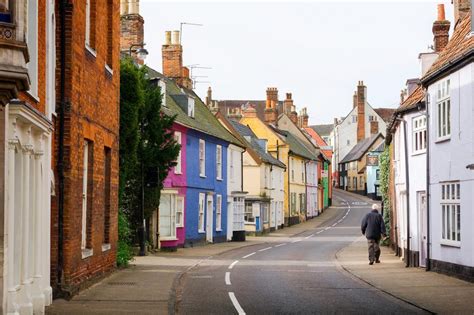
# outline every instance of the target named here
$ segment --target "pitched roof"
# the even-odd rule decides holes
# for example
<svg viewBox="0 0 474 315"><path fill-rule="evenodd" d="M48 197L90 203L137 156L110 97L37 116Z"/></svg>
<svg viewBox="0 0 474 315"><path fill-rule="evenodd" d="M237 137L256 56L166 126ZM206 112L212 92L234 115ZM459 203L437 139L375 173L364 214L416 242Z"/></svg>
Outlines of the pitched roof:
<svg viewBox="0 0 474 315"><path fill-rule="evenodd" d="M458 24L455 29L452 36L447 45L439 54L438 58L435 61L422 79L424 83L430 79L434 78L438 74L446 68L450 67L467 56L474 54L474 36L470 35L471 29L471 14L467 14Z"/></svg>
<svg viewBox="0 0 474 315"><path fill-rule="evenodd" d="M332 150L328 149L324 149L325 147L329 147L328 145L322 138L314 129L310 127L303 128L316 142L320 149L327 158L331 159L333 152Z"/></svg>
<svg viewBox="0 0 474 315"><path fill-rule="evenodd" d="M187 127L215 137L239 146L244 147L242 143L225 128L221 124L199 97L192 90L181 88L172 80L164 76L152 68L148 68L148 73L149 79L157 78L164 81L166 84L166 106L162 106L161 109L163 113L169 116L176 116L175 122ZM194 110L194 118L188 116L176 102L176 95L188 95L195 99Z"/></svg>
<svg viewBox="0 0 474 315"><path fill-rule="evenodd" d="M283 136L285 141L289 146L290 147L290 151L296 155L300 156L307 159L314 160L317 158L313 153L309 151L303 143L292 134L290 132L283 130L279 129L272 125L268 125L271 129L281 136Z"/></svg>
<svg viewBox="0 0 474 315"><path fill-rule="evenodd" d="M379 134L375 134L368 138L366 138L357 143L351 150L339 163L345 163L353 161L358 160L366 153L373 144L379 137L383 138L383 136L380 132Z"/></svg>
<svg viewBox="0 0 474 315"><path fill-rule="evenodd" d="M312 129L319 135L322 136L326 136L330 134L333 130L334 129L334 125L332 124L320 124L322 125L318 125L308 126Z"/></svg>
<svg viewBox="0 0 474 315"><path fill-rule="evenodd" d="M246 142L248 148L256 153L262 161L267 163L281 167L286 169L286 165L277 159L267 152L265 150L258 141L257 137L254 133L249 127L232 120L229 120L230 123L236 131L240 136L244 137L244 141Z"/></svg>
<svg viewBox="0 0 474 315"><path fill-rule="evenodd" d="M399 113L405 112L412 109L416 108L419 104L424 103L424 99L425 95L423 89L421 85L419 85L404 101L400 106L400 107L396 109L396 112Z"/></svg>
<svg viewBox="0 0 474 315"><path fill-rule="evenodd" d="M389 122L393 114L396 110L395 108L374 108L374 110L386 123Z"/></svg>

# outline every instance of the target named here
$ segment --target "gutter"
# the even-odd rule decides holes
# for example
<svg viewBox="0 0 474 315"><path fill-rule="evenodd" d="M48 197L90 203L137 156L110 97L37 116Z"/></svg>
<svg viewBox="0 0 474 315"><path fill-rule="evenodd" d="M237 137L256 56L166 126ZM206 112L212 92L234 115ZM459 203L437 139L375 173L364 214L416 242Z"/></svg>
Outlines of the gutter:
<svg viewBox="0 0 474 315"><path fill-rule="evenodd" d="M470 63L474 60L474 49L470 49L470 50L463 54L457 58L449 62L431 74L421 79L421 82L424 87L426 87L432 83L440 77L448 75L460 68ZM443 76L443 72L447 72Z"/></svg>
<svg viewBox="0 0 474 315"><path fill-rule="evenodd" d="M426 117L427 121L426 128L427 128L426 137L427 137L426 142L427 147L426 150L426 214L427 220L426 224L427 230L426 253L427 255L425 264L426 268L426 272L431 270L431 265L430 254L431 256L430 245L431 241L430 234L430 179L430 168L429 164L430 160L430 127L429 118L430 120L429 107L430 103L428 94L426 94Z"/></svg>
<svg viewBox="0 0 474 315"><path fill-rule="evenodd" d="M67 0L61 0L59 5L60 13L60 95L59 120L58 158L57 165L59 191L58 204L58 244L57 279L56 279L59 292L63 291L61 285L62 285L63 267L64 259L63 254L64 226L64 138L65 120L64 115L66 103L65 89L66 71L66 29L65 31L66 23L66 10Z"/></svg>

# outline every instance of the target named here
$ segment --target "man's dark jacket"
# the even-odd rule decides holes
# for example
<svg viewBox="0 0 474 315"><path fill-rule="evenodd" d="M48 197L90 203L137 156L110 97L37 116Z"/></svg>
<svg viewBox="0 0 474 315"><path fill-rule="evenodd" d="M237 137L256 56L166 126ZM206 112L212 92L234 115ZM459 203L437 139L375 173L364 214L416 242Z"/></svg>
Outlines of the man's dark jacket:
<svg viewBox="0 0 474 315"><path fill-rule="evenodd" d="M367 239L380 240L382 234L386 234L385 224L384 223L383 218L381 214L379 214L377 210L373 210L365 216L362 222L361 226L362 234L366 234L365 235Z"/></svg>

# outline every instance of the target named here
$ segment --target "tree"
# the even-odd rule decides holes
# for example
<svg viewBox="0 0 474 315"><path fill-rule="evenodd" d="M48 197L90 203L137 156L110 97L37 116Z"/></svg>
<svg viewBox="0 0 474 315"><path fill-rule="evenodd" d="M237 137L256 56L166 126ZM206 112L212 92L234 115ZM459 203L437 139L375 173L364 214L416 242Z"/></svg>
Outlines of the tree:
<svg viewBox="0 0 474 315"><path fill-rule="evenodd" d="M174 139L174 133L170 130L176 118L164 115L161 110L162 102L162 94L159 86L147 79L147 67L138 67L131 58L124 58L121 62L120 123L120 167L119 204L122 227L119 231L119 247L117 260L119 264L130 259L130 243L137 239L132 231L136 231L142 223L140 219L142 196L142 186L144 185L144 196L145 220L159 207L160 192L163 187L163 182L167 175L170 168L175 165L175 161L179 153L180 147Z"/></svg>

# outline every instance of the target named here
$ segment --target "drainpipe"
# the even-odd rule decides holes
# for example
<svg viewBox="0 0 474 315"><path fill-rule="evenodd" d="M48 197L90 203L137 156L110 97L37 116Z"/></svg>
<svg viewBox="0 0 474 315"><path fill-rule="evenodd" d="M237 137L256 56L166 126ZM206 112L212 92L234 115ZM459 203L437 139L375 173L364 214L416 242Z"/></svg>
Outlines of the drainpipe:
<svg viewBox="0 0 474 315"><path fill-rule="evenodd" d="M246 152L246 150L245 150L241 152L241 176L240 180L241 184L241 192L245 191L243 189L243 160L244 152Z"/></svg>
<svg viewBox="0 0 474 315"><path fill-rule="evenodd" d="M57 283L58 290L61 292L62 288L61 289L63 270L63 247L64 231L63 227L64 201L64 135L65 123L64 114L66 103L65 89L66 71L66 29L65 31L66 23L66 10L67 0L61 0L59 10L60 8L60 95L59 118L58 160L57 162L58 182L59 189L58 204L58 250Z"/></svg>
<svg viewBox="0 0 474 315"><path fill-rule="evenodd" d="M308 210L307 200L308 198L308 191L307 174L307 164L310 162L308 161L304 163L304 168L305 174L304 178L305 184L305 202L304 200L305 206L305 213L306 221L308 218L308 214L307 216Z"/></svg>
<svg viewBox="0 0 474 315"><path fill-rule="evenodd" d="M409 203L410 195L409 174L408 155L407 132L407 122L403 119L404 141L405 159L406 191L407 222L406 220L407 227L407 245L406 250L407 248L406 263L406 267L410 267L410 201Z"/></svg>
<svg viewBox="0 0 474 315"><path fill-rule="evenodd" d="M431 271L431 266L430 253L431 255L430 247L431 243L430 232L430 168L429 164L430 160L430 140L429 142L430 136L430 126L429 121L430 117L429 113L430 101L430 97L427 92L425 104L426 110L426 116L427 122L426 126L427 130L426 135L427 139L426 140L426 147L427 145L426 152L426 206L427 226L426 224L427 230L427 240L426 244L427 248L426 254L427 254L425 265L426 265L426 271Z"/></svg>
<svg viewBox="0 0 474 315"><path fill-rule="evenodd" d="M288 226L290 226L291 210L291 202L290 183L290 178L291 174L290 163L290 156L288 152L287 163L288 171L287 178L288 196L287 198L288 202L288 207L289 205L288 212Z"/></svg>

